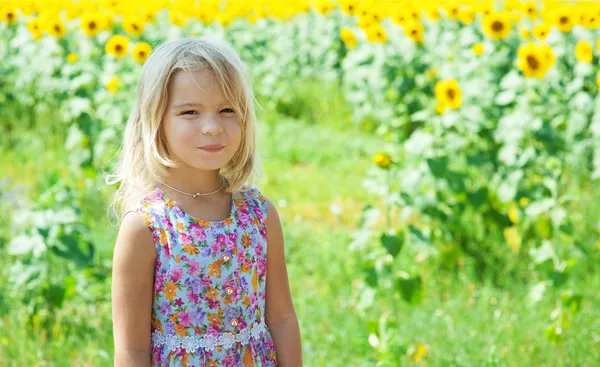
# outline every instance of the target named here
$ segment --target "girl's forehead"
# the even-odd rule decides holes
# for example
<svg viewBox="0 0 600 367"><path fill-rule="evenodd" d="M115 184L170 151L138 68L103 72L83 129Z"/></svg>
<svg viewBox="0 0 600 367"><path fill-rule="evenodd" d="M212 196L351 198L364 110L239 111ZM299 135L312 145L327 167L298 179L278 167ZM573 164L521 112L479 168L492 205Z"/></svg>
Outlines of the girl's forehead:
<svg viewBox="0 0 600 367"><path fill-rule="evenodd" d="M204 98L224 99L220 83L213 73L209 70L202 70L190 71L178 70L173 76L170 85L170 95L174 98L201 96Z"/></svg>

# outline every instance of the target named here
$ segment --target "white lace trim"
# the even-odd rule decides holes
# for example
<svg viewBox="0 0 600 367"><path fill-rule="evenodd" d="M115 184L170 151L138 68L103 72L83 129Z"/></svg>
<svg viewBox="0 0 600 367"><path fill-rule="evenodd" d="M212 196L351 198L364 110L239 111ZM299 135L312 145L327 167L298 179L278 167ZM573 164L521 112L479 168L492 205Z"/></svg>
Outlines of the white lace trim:
<svg viewBox="0 0 600 367"><path fill-rule="evenodd" d="M188 353L195 353L199 347L209 351L213 350L216 346L222 346L228 349L238 342L244 345L248 344L251 337L255 340L259 339L266 331L266 325L264 319L260 323L256 323L251 327L246 327L237 333L229 332L224 333L218 336L205 334L201 336L186 336L182 338L175 334L171 334L165 335L156 330L152 334L151 338L153 346L161 346L166 345L171 351L175 351L182 346Z"/></svg>

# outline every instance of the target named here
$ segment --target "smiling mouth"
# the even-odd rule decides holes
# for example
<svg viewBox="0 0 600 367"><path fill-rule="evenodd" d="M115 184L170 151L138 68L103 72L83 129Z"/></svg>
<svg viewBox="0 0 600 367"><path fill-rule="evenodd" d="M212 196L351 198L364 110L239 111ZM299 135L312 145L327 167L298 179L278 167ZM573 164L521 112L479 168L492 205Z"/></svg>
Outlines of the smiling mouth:
<svg viewBox="0 0 600 367"><path fill-rule="evenodd" d="M224 149L224 146L207 146L203 147L199 147L199 149L209 152L216 152L220 151Z"/></svg>

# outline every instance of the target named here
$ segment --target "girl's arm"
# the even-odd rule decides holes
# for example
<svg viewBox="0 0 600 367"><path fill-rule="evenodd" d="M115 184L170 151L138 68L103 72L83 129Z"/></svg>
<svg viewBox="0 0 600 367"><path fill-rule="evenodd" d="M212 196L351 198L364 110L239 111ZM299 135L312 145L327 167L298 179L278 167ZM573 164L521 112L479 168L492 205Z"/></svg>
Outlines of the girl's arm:
<svg viewBox="0 0 600 367"><path fill-rule="evenodd" d="M150 335L151 327L151 314L154 270L156 258L156 253L152 236L148 227L140 216L133 214L124 216L117 238L113 258L112 281L112 311L114 346L114 367L151 367Z"/></svg>
<svg viewBox="0 0 600 367"><path fill-rule="evenodd" d="M267 243L267 270L266 293L266 322L275 344L278 365L282 367L295 367L302 366L302 350L299 324L291 296L285 260L284 245L284 238L279 216L275 206L266 198L268 213L266 221Z"/></svg>

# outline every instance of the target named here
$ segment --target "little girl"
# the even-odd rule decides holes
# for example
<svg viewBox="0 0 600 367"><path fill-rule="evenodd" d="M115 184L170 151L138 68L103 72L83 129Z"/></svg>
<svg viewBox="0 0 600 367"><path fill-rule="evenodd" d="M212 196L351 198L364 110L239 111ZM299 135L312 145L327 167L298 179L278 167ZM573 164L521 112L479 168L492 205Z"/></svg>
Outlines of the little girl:
<svg viewBox="0 0 600 367"><path fill-rule="evenodd" d="M256 120L253 95L246 66L228 42L220 39L200 37L167 41L156 48L141 69L137 87L137 101L126 125L120 161L116 172L107 179L108 184L120 183L113 206L121 222L114 251L112 287L112 307L115 366L302 366L300 331L290 291L285 260L282 228L276 207L255 187L245 183L253 178L259 166L255 138Z"/></svg>

